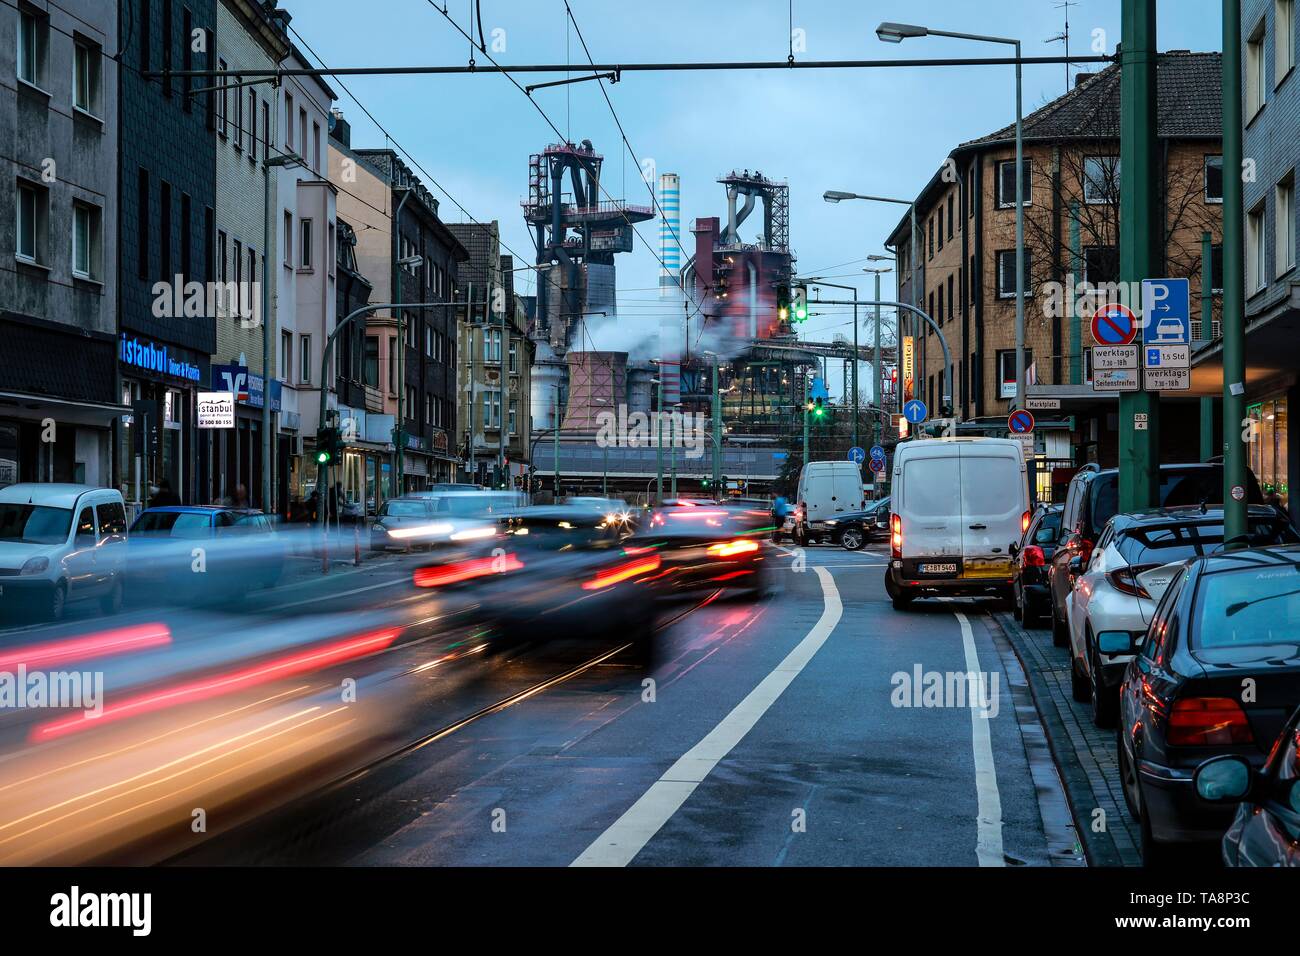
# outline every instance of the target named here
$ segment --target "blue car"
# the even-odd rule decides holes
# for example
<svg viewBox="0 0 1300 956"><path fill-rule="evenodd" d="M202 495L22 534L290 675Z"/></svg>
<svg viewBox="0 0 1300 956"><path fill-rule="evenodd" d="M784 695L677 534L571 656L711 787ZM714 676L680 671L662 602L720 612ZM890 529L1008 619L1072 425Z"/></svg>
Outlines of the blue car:
<svg viewBox="0 0 1300 956"><path fill-rule="evenodd" d="M143 511L131 527L128 540L127 591L131 603L183 602L200 604L210 600L222 600L276 584L283 571L285 550L270 518L259 510L215 506L156 506Z"/></svg>

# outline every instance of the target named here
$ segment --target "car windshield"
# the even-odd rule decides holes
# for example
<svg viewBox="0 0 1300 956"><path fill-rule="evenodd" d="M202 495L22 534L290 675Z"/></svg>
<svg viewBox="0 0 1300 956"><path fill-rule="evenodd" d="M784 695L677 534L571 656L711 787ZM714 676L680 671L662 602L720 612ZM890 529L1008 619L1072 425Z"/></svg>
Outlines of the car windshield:
<svg viewBox="0 0 1300 956"><path fill-rule="evenodd" d="M0 504L0 540L33 544L58 544L66 540L71 524L73 512L69 509L18 503Z"/></svg>
<svg viewBox="0 0 1300 956"><path fill-rule="evenodd" d="M199 538L207 536L211 527L211 515L204 513L182 512L153 512L145 511L131 528L131 533L156 536L168 536L176 538Z"/></svg>
<svg viewBox="0 0 1300 956"><path fill-rule="evenodd" d="M386 503L381 512L381 516L402 517L422 517L427 515L428 511L426 503L422 501L400 501L394 500Z"/></svg>
<svg viewBox="0 0 1300 956"><path fill-rule="evenodd" d="M1195 647L1214 648L1242 645L1296 644L1300 621L1300 569L1293 565L1275 566L1239 568L1204 574L1198 588L1194 627L1191 632L1191 645Z"/></svg>
<svg viewBox="0 0 1300 956"><path fill-rule="evenodd" d="M618 541L618 534L590 520L537 521L514 525L512 541L516 547L538 551L564 551L586 549Z"/></svg>
<svg viewBox="0 0 1300 956"><path fill-rule="evenodd" d="M1129 565L1159 565L1219 552L1223 545L1223 526L1221 522L1192 522L1143 528L1134 528L1119 535L1115 545ZM1253 546L1279 545L1300 541L1295 532L1287 522L1274 519L1252 519L1248 531Z"/></svg>
<svg viewBox="0 0 1300 956"><path fill-rule="evenodd" d="M464 517L513 509L517 506L515 495L507 494L501 495L483 494L452 494L434 499L434 510L436 514Z"/></svg>

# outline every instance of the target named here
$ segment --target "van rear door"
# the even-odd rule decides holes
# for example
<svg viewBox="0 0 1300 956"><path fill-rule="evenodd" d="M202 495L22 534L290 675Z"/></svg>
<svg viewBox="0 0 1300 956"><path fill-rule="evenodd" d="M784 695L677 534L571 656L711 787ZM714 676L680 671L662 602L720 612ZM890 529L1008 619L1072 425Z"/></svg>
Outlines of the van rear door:
<svg viewBox="0 0 1300 956"><path fill-rule="evenodd" d="M963 577L1007 579L1011 573L1010 544L1020 538L1022 517L1029 507L1024 465L1018 449L1007 444L987 445L977 442L961 446L961 550L963 561Z"/></svg>
<svg viewBox="0 0 1300 956"><path fill-rule="evenodd" d="M947 573L955 575L959 572L962 549L961 517L958 507L962 483L961 462L956 445L935 446L933 455L922 452L907 457L903 462L901 487L897 488L892 505L903 521L903 559L915 559L945 557L951 559L953 566Z"/></svg>

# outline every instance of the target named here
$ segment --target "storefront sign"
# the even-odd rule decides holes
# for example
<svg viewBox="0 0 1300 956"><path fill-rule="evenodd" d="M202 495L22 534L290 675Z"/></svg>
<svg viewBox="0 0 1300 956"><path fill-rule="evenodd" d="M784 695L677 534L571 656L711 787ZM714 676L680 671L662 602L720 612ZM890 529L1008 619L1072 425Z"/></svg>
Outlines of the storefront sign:
<svg viewBox="0 0 1300 956"><path fill-rule="evenodd" d="M231 429L235 427L235 394L228 391L221 392L197 392L197 428L202 429Z"/></svg>
<svg viewBox="0 0 1300 956"><path fill-rule="evenodd" d="M911 400L914 396L915 352L914 338L906 335L903 339L902 364L903 386L903 401Z"/></svg>
<svg viewBox="0 0 1300 956"><path fill-rule="evenodd" d="M129 337L124 331L120 338L119 358L124 364L140 369L194 382L200 381L201 371L198 365L181 359L177 356L175 347L169 346L160 346L148 340L142 341L134 336Z"/></svg>
<svg viewBox="0 0 1300 956"><path fill-rule="evenodd" d="M212 380L214 387L233 392L239 403L255 408L262 408L264 391L262 376L249 370L245 365L213 365L212 370ZM273 378L271 392L271 407L273 411L281 411L281 382Z"/></svg>

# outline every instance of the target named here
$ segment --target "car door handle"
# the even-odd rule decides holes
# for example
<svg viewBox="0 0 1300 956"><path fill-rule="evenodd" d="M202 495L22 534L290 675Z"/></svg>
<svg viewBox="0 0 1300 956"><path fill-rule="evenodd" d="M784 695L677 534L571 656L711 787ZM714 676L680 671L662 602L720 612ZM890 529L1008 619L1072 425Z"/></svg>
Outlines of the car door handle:
<svg viewBox="0 0 1300 956"><path fill-rule="evenodd" d="M980 523L976 523L968 526L969 530L987 530L987 525Z"/></svg>

